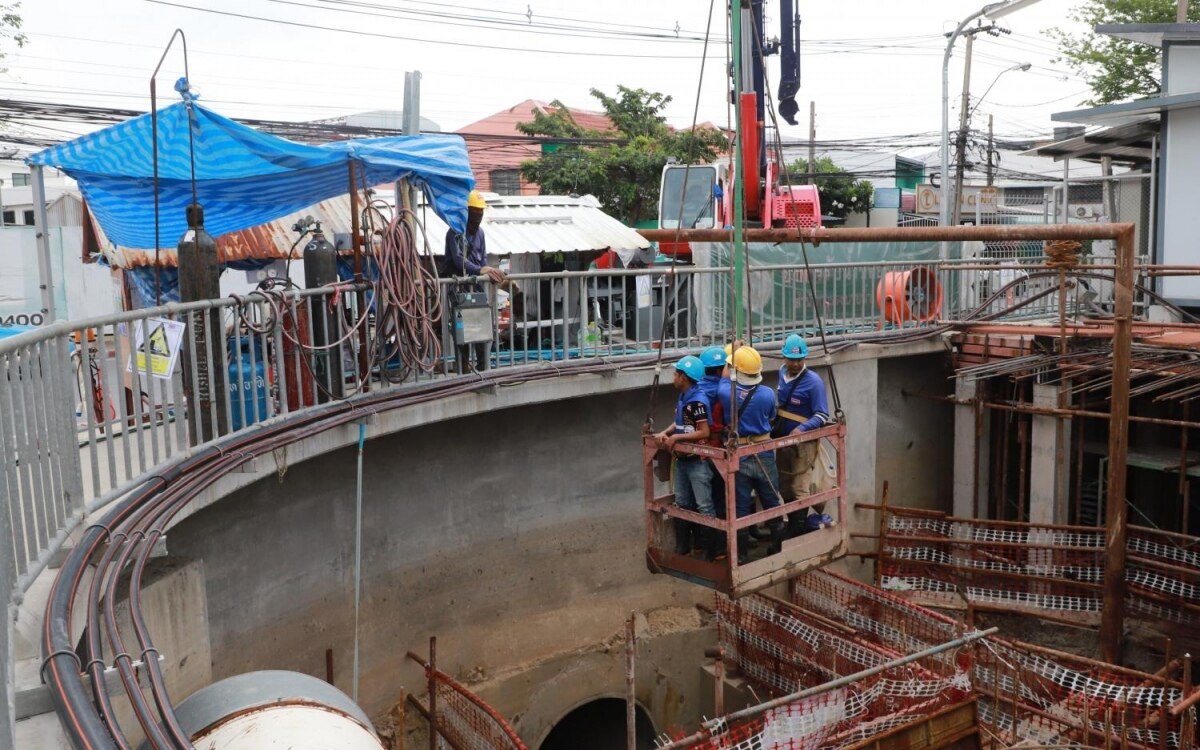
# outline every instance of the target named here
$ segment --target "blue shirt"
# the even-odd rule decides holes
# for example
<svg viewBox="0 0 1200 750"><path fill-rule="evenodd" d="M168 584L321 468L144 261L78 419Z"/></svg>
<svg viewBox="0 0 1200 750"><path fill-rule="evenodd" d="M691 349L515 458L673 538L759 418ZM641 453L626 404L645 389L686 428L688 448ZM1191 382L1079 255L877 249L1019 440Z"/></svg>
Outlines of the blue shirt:
<svg viewBox="0 0 1200 750"><path fill-rule="evenodd" d="M823 381L820 376L807 367L800 375L790 381L787 380L787 370L786 365L780 369L777 398L779 410L786 411L807 419L804 423L786 419L782 420L777 434L781 436L789 434L798 427L802 431L810 431L824 426L829 422L826 389Z"/></svg>
<svg viewBox="0 0 1200 750"><path fill-rule="evenodd" d="M719 431L724 431L727 421L724 416L725 410L719 394L721 383L729 382L718 375L706 375L698 385L701 391L709 400L711 407L709 414L709 425L714 434L710 444L719 445L722 436L715 434Z"/></svg>
<svg viewBox="0 0 1200 750"><path fill-rule="evenodd" d="M711 403L698 384L694 384L686 391L681 394L676 404L674 430L676 434L694 433L701 422L707 423L709 419L709 412L711 408Z"/></svg>
<svg viewBox="0 0 1200 750"><path fill-rule="evenodd" d="M474 235L467 236L448 230L445 241L444 257L447 265L456 275L466 275L470 276L479 275L483 266L486 265L486 242L483 229L479 228ZM464 262L462 244L466 244L466 257Z"/></svg>
<svg viewBox="0 0 1200 750"><path fill-rule="evenodd" d="M727 421L732 424L734 417L741 408L742 412L737 424L737 434L742 437L770 434L776 411L775 396L771 389L761 384L753 386L736 385L737 403L732 403L733 382L724 379L719 386L720 400L727 416ZM754 392L743 410L742 405L752 388Z"/></svg>

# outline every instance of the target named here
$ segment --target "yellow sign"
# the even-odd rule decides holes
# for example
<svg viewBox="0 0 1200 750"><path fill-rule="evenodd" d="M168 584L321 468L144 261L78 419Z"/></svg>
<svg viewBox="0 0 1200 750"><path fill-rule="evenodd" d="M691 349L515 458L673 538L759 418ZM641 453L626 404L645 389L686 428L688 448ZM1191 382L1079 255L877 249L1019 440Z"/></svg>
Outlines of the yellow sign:
<svg viewBox="0 0 1200 750"><path fill-rule="evenodd" d="M186 327L184 323L167 319L151 318L136 325L135 331L134 355L131 359L129 370L143 375L148 371L151 376L162 379L170 378L175 367L183 334ZM147 328L151 331L148 337L143 334Z"/></svg>

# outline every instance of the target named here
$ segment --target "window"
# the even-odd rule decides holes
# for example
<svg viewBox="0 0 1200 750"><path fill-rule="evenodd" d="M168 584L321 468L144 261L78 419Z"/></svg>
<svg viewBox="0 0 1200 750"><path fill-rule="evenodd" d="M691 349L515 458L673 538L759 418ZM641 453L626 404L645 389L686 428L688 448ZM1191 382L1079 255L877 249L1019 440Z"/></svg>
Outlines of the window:
<svg viewBox="0 0 1200 750"><path fill-rule="evenodd" d="M30 182L30 174L26 173L14 173L12 176L12 184L14 187L29 186Z"/></svg>
<svg viewBox="0 0 1200 750"><path fill-rule="evenodd" d="M518 169L504 169L500 170L493 170L489 173L492 191L501 195L520 195L521 190L520 177L520 173Z"/></svg>
<svg viewBox="0 0 1200 750"><path fill-rule="evenodd" d="M33 226L35 222L34 210L26 210L23 215L24 221L24 225L29 226Z"/></svg>
<svg viewBox="0 0 1200 750"><path fill-rule="evenodd" d="M11 211L3 211L2 218L3 224L7 226L10 225L14 225L16 222L15 216L15 212L10 210Z"/></svg>
<svg viewBox="0 0 1200 750"><path fill-rule="evenodd" d="M715 226L714 209L716 204L717 170L710 166L695 166L688 168L682 165L668 167L664 172L660 198L660 228L679 228L681 221L684 228L711 228ZM685 174L687 178L686 190L684 182Z"/></svg>

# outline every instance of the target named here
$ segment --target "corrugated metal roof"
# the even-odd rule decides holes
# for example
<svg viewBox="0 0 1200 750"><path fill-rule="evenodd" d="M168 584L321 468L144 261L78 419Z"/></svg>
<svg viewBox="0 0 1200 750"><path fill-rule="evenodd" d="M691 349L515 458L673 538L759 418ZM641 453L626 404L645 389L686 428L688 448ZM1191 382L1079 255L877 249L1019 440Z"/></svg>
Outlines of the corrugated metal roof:
<svg viewBox="0 0 1200 750"><path fill-rule="evenodd" d="M320 222L331 242L335 233L350 234L351 216L349 195L326 201L268 223L237 232L225 234L216 238L218 254L222 262L255 259L285 259L298 235L292 228L302 217L309 216ZM93 215L91 223L103 253L112 266L123 268L154 266L154 250L130 249L113 246L106 238L101 227ZM164 242L171 239L171 244L161 248L159 254L163 267L175 267L177 263L174 238L164 238ZM293 257L299 258L303 246L296 246Z"/></svg>
<svg viewBox="0 0 1200 750"><path fill-rule="evenodd" d="M648 248L651 244L635 231L602 211L598 200L592 196L501 196L485 194L488 204L483 224L489 253L499 255L614 250L627 265L637 249ZM251 259L283 259L298 236L291 227L307 215L319 221L331 242L338 233L349 236L351 228L350 197L345 194L269 223L216 238L218 253L223 262ZM154 266L153 250L133 250L113 247L105 238L97 222L92 219L99 245L112 265L124 268ZM430 209L423 207L419 214L426 230L428 245L434 254L441 254L448 227ZM174 267L177 261L173 242L159 251L163 266ZM391 189L380 189L375 197L391 204ZM349 250L348 240L338 249ZM293 257L298 257L302 248L298 246Z"/></svg>
<svg viewBox="0 0 1200 750"><path fill-rule="evenodd" d="M650 243L634 230L602 211L599 201L594 196L499 196L484 194L488 204L483 223L489 253L500 255L591 251L613 249L627 265L636 250L650 247ZM431 211L422 211L422 217L435 252L440 251L447 228Z"/></svg>

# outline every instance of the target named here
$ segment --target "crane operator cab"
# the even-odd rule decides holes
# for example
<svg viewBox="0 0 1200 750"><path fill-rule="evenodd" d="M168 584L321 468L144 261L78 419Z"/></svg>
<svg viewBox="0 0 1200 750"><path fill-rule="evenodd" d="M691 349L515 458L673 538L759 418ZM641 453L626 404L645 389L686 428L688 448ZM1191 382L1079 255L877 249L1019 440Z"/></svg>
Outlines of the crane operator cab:
<svg viewBox="0 0 1200 750"><path fill-rule="evenodd" d="M765 401L773 418L776 395L771 384L761 382L761 358L753 348L742 346L728 354L731 379L721 380L715 398L692 397L690 388L701 390L695 377L686 379L696 357L684 357L676 366L675 385L682 394L672 428L643 437L643 453L648 567L652 573L667 573L720 591L736 599L845 556L849 539L845 489L845 425L834 421L806 431L773 429L766 415L756 421L747 415ZM781 481L775 462L789 451L788 456L808 455L812 462L800 482ZM701 440L689 428L687 410L706 415ZM712 492L697 490L697 474L711 482ZM784 411L780 418L801 418Z"/></svg>

